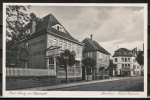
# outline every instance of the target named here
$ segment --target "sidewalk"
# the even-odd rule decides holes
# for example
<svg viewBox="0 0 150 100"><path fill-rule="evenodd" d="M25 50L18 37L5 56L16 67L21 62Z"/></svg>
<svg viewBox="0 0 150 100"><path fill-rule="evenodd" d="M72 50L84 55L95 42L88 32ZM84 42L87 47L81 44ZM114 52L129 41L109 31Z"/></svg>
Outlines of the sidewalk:
<svg viewBox="0 0 150 100"><path fill-rule="evenodd" d="M52 86L39 87L33 88L22 89L22 91L42 91L53 90L63 88L71 87L85 85L97 83L101 82L105 82L118 80L132 78L134 77L114 77L111 79L97 80L88 81L76 82L64 84Z"/></svg>

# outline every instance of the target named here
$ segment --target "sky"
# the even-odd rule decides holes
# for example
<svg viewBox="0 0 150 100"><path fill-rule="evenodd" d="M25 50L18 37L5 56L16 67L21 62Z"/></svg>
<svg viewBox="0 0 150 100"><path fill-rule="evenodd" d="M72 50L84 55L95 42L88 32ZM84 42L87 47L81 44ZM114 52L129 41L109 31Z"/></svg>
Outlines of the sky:
<svg viewBox="0 0 150 100"><path fill-rule="evenodd" d="M79 40L80 42L86 38L90 38L91 33L93 36L93 40L97 41L100 45L104 48L113 55L115 50L117 50L117 48L126 48L131 50L132 49L136 47L141 50L143 50L144 32L144 11L143 7L130 7L114 6L116 7L110 6L105 7L103 6L31 6L31 8L25 12L29 14L31 13L35 13L37 17L41 18L51 13L55 16L55 17L63 26L74 38Z"/></svg>

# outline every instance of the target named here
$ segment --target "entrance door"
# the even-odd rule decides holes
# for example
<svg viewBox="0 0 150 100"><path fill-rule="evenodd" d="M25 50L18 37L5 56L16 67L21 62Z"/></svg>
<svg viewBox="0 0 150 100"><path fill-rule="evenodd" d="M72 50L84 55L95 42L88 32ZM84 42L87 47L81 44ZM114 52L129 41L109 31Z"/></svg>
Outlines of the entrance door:
<svg viewBox="0 0 150 100"><path fill-rule="evenodd" d="M82 67L82 80L85 80L85 68Z"/></svg>

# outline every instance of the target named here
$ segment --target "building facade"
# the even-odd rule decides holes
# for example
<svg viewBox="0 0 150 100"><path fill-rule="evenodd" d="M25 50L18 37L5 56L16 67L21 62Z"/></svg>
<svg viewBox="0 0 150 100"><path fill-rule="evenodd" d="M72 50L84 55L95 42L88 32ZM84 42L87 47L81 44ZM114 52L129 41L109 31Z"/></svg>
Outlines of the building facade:
<svg viewBox="0 0 150 100"><path fill-rule="evenodd" d="M65 69L59 66L57 62L57 56L66 49L73 51L76 53L76 62L72 67L68 66L68 78L80 78L81 80L82 74L82 67L81 69L82 61L81 63L82 57L82 52L83 44L77 40L73 38L59 22L52 14L50 14L46 16L39 20L36 20L35 16L33 17L31 22L25 26L26 31L24 34L24 35L21 40L21 47L23 47L27 50L21 54L20 58L22 62L22 67L30 69L44 69L48 70L49 75L54 75L58 77L56 78L65 78Z"/></svg>
<svg viewBox="0 0 150 100"><path fill-rule="evenodd" d="M130 76L134 76L141 75L141 67L136 60L136 56L135 53L134 53L131 51L125 48L121 48L117 50L116 50L113 56L112 55L113 61L113 63L117 65L117 70L116 68L115 72L116 77L117 75Z"/></svg>
<svg viewBox="0 0 150 100"><path fill-rule="evenodd" d="M95 79L99 77L106 76L110 75L109 74L108 70L107 69L109 65L109 61L110 57L111 54L107 51L94 40L92 40L92 34L90 39L88 38L85 39L81 42L84 43L83 55L83 59L86 59L88 57L92 58L96 63L96 65L94 69L90 69L93 71L91 71L92 73L93 79ZM83 78L84 80L84 76L86 75L86 72L84 68L83 71Z"/></svg>

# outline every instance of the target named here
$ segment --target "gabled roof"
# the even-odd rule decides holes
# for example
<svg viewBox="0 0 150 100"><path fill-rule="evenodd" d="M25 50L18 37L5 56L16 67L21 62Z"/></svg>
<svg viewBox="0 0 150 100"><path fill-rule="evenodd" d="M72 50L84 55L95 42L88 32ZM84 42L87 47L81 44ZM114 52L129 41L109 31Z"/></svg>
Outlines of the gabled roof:
<svg viewBox="0 0 150 100"><path fill-rule="evenodd" d="M118 49L117 49L112 57L121 57L119 56L126 57L135 57L131 51L125 48L120 48Z"/></svg>
<svg viewBox="0 0 150 100"><path fill-rule="evenodd" d="M107 51L100 45L95 41L94 40L92 41L91 39L87 38L82 41L85 45L85 47L83 51L84 52L94 51L98 51L108 55L112 55Z"/></svg>
<svg viewBox="0 0 150 100"><path fill-rule="evenodd" d="M93 43L98 49L97 50L104 53L111 55L107 50L106 50L99 44L95 41L93 39Z"/></svg>
<svg viewBox="0 0 150 100"><path fill-rule="evenodd" d="M49 29L50 33L51 31L52 33L66 38L79 43L79 41L72 37L67 31L55 17L51 14L48 15L42 18L38 21L38 24L37 24L35 33L31 34L33 35L38 34L38 33L43 31ZM60 31L52 27L53 26L57 24L61 25L64 29L65 29L66 33ZM28 25L24 27L26 27L31 24L26 24Z"/></svg>
<svg viewBox="0 0 150 100"><path fill-rule="evenodd" d="M120 48L115 51L116 52L126 51L125 52L131 51L125 48Z"/></svg>

